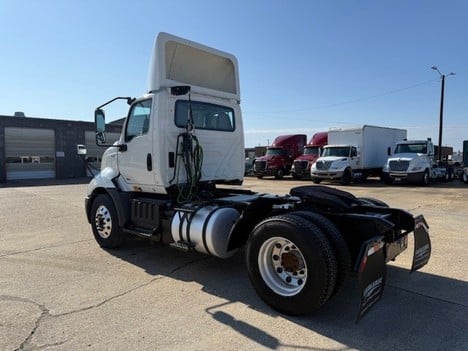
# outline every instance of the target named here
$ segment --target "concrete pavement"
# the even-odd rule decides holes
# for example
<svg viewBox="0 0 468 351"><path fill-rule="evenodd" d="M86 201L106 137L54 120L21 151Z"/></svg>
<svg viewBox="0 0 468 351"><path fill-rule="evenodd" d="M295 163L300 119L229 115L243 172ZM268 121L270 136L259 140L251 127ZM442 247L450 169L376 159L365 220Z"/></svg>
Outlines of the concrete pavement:
<svg viewBox="0 0 468 351"><path fill-rule="evenodd" d="M359 301L355 280L351 279L343 291L312 316L296 318L281 315L267 306L257 297L248 279L242 251L226 261L196 253L187 254L139 240L131 240L120 250L102 250L95 241L82 209L87 184L61 184L37 186L3 186L0 191L0 350L246 350L468 350L468 275L466 267L468 248L466 231L468 210L468 186L458 182L439 184L426 188L402 185L389 187L372 180L366 183L342 188L357 195L379 198L393 206L424 214L429 224L433 250L431 261L419 272L409 274L412 247L388 267L387 286L382 299L358 325L355 321ZM243 186L256 191L285 194L291 187L310 183L290 180L277 181L248 178Z"/></svg>

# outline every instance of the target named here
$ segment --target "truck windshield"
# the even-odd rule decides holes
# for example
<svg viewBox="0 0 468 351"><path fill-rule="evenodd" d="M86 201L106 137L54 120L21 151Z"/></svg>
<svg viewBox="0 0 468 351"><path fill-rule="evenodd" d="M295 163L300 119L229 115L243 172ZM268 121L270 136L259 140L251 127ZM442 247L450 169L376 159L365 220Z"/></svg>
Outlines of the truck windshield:
<svg viewBox="0 0 468 351"><path fill-rule="evenodd" d="M227 131L231 132L235 130L234 117L234 112L231 108L224 106L202 102L192 101L191 103L192 113L194 125L196 129L202 129L222 131ZM183 128L187 126L189 105L188 100L180 100L176 102L175 109L175 123L177 127Z"/></svg>
<svg viewBox="0 0 468 351"><path fill-rule="evenodd" d="M278 156L285 155L286 153L284 149L280 148L268 148L266 152L266 155L271 156Z"/></svg>
<svg viewBox="0 0 468 351"><path fill-rule="evenodd" d="M314 146L306 146L304 149L304 155L316 155L320 154L320 147Z"/></svg>
<svg viewBox="0 0 468 351"><path fill-rule="evenodd" d="M324 157L331 156L344 157L348 157L349 155L349 147L327 147L329 148L324 148L324 149L321 156Z"/></svg>
<svg viewBox="0 0 468 351"><path fill-rule="evenodd" d="M395 149L395 153L419 153L426 154L427 152L427 144L425 143L415 143L413 144L398 144Z"/></svg>

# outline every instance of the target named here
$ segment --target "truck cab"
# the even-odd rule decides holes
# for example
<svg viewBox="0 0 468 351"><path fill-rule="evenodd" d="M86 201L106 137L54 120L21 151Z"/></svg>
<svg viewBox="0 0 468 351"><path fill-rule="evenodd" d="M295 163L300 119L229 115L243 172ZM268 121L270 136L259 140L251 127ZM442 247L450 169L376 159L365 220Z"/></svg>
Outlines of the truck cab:
<svg viewBox="0 0 468 351"><path fill-rule="evenodd" d="M338 179L345 185L350 183L354 176L353 171L360 169L360 159L357 147L352 145L328 145L323 148L321 156L311 167L311 176L314 183L319 184L323 179L333 180Z"/></svg>
<svg viewBox="0 0 468 351"><path fill-rule="evenodd" d="M118 183L120 189L127 191L135 191L164 194L181 190L181 185L189 187L196 180L203 184L241 184L244 176L244 145L243 126L239 104L240 98L236 58L229 54L175 37L165 33L160 33L155 44L155 50L151 59L148 94L136 99L125 98L130 106L119 141L113 145L105 145L105 104L96 109L97 143L110 148L103 154L102 170L97 179L90 185L91 189L102 181ZM219 74L204 75L207 70L217 70ZM184 148L190 149L191 155L183 153ZM187 69L191 74L187 75Z"/></svg>
<svg viewBox="0 0 468 351"><path fill-rule="evenodd" d="M323 146L327 145L328 137L328 132L321 132L314 134L309 142L304 148L304 153L296 158L294 161L291 169L291 173L294 179L310 178L310 168L320 156Z"/></svg>
<svg viewBox="0 0 468 351"><path fill-rule="evenodd" d="M387 184L391 184L395 181L405 181L427 185L429 184L431 180L444 179L451 174L447 167L437 166L435 159L435 147L430 139L426 140L405 140L400 142L395 146L394 153L388 157L387 161L383 169L382 176L383 181Z"/></svg>
<svg viewBox="0 0 468 351"><path fill-rule="evenodd" d="M296 134L294 135L282 135L277 137L273 142L272 146L268 147L265 155L256 159L254 166L256 176L260 179L266 176L273 176L277 179L281 179L285 175L289 174L295 158L303 153L304 148L307 139L306 135L300 134Z"/></svg>

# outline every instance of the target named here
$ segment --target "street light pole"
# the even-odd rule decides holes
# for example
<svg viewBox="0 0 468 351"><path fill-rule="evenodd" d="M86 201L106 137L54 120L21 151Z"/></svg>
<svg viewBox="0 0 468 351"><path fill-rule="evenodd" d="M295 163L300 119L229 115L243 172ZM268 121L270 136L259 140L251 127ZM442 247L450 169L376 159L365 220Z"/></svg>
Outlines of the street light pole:
<svg viewBox="0 0 468 351"><path fill-rule="evenodd" d="M442 160L442 142L443 120L443 113L444 99L445 79L446 75L441 73L437 67L435 66L430 67L434 70L436 70L439 74L441 78L441 89L440 108L439 129L438 153L438 162L440 163ZM452 72L447 75L454 75L456 74Z"/></svg>

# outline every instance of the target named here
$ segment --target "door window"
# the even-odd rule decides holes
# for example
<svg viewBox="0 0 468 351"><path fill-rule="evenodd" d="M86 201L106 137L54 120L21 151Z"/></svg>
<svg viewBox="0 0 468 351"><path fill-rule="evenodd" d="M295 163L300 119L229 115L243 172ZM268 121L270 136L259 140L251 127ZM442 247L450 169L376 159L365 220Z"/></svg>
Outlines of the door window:
<svg viewBox="0 0 468 351"><path fill-rule="evenodd" d="M125 141L127 142L131 141L134 137L142 135L147 134L149 129L149 123L151 114L151 110L152 100L148 99L149 100L140 101L134 104L132 107L128 118L125 135Z"/></svg>

